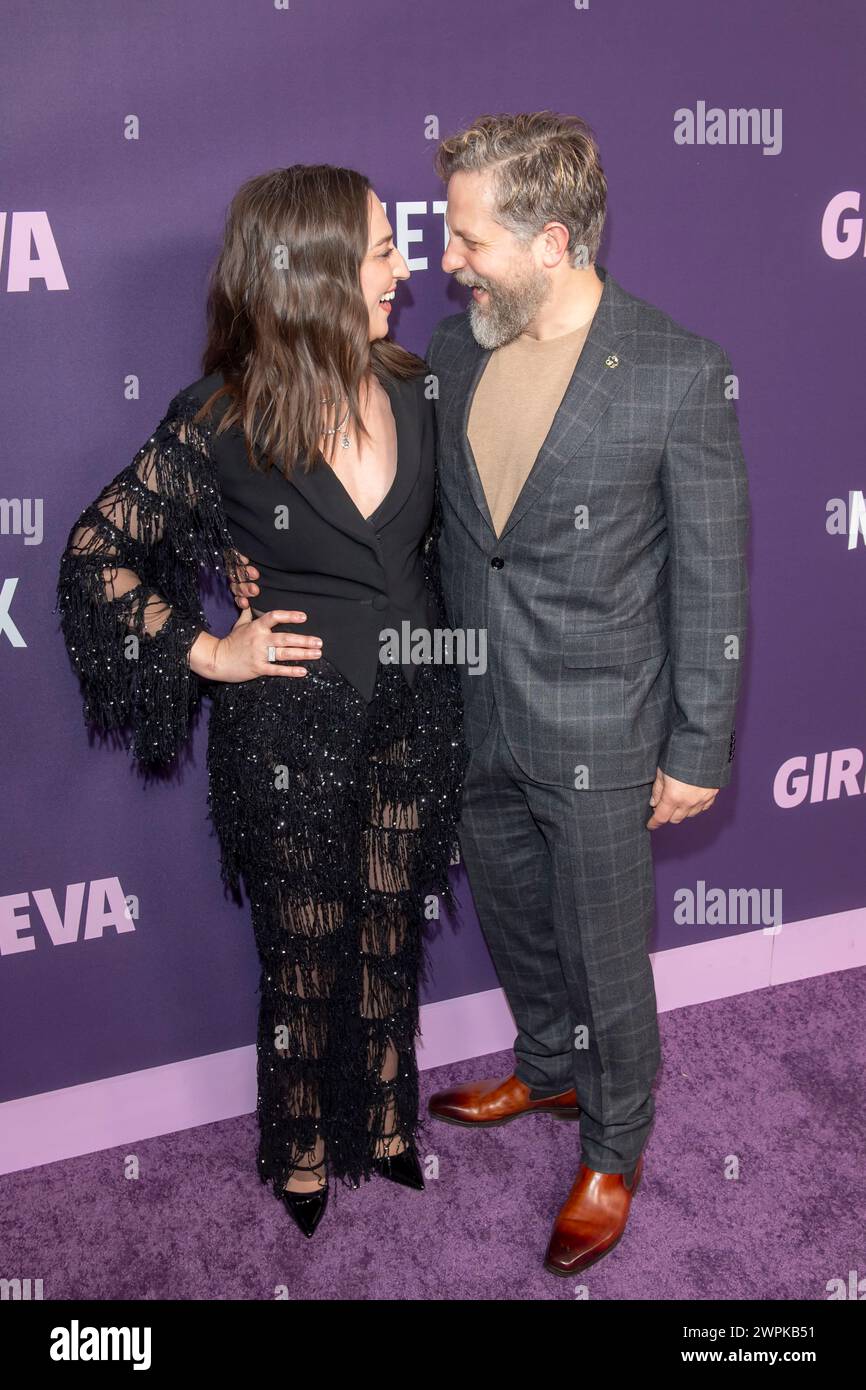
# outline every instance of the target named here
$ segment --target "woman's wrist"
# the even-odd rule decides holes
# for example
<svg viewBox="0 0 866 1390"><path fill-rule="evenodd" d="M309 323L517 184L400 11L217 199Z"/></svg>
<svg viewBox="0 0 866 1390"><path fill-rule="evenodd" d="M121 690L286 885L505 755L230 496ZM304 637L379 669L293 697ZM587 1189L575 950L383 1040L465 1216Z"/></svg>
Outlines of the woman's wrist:
<svg viewBox="0 0 866 1390"><path fill-rule="evenodd" d="M188 661L189 667L193 673L205 679L213 680L215 676L215 661L220 639L203 629L191 645L188 654Z"/></svg>

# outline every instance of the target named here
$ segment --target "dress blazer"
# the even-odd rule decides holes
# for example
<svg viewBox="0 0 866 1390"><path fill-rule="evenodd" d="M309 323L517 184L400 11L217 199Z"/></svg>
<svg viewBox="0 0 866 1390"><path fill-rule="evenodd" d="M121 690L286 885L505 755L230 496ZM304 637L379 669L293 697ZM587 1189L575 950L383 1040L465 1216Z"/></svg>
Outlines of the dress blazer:
<svg viewBox="0 0 866 1390"><path fill-rule="evenodd" d="M210 450L227 527L235 545L260 571L260 592L253 602L256 610L295 609L307 613L306 622L277 624L275 632L299 632L323 638L323 654L368 701L372 700L385 630L432 629L441 623L437 591L430 581L435 540L431 527L435 497L435 420L433 403L425 396L423 374L405 381L388 376L382 383L389 396L397 433L397 468L392 486L378 507L365 518L325 459L308 474L299 462L288 481L277 463L264 473L250 467L240 426L210 435ZM204 402L224 381L217 372L194 382L185 392ZM400 662L407 682L413 686L418 667L411 662ZM229 403L221 397L213 408L213 427Z"/></svg>
<svg viewBox="0 0 866 1390"><path fill-rule="evenodd" d="M536 781L597 790L652 782L657 770L691 784L718 788L731 781L737 704L747 632L749 492L736 412L728 389L732 365L723 347L686 329L657 308L626 291L603 266L596 267L604 287L584 346L545 439L500 535L496 535L467 431L474 393L491 353L477 344L465 311L439 323L425 356L438 381L437 428L442 517L439 551L445 607L451 624L488 633L488 663L483 676L461 667L468 747L482 743L495 707L517 764Z"/></svg>

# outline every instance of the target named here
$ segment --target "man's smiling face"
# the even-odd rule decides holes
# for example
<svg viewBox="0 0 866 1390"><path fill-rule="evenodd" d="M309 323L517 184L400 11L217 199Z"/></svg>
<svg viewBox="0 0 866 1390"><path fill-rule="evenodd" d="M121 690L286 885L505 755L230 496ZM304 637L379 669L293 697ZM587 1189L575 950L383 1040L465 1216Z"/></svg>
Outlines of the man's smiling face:
<svg viewBox="0 0 866 1390"><path fill-rule="evenodd" d="M457 171L449 179L446 217L450 238L442 259L442 268L464 286L471 286L473 298L469 310L471 330L482 347L496 349L523 333L551 291L550 276L536 260L535 241L523 242L494 218L494 195L491 172Z"/></svg>

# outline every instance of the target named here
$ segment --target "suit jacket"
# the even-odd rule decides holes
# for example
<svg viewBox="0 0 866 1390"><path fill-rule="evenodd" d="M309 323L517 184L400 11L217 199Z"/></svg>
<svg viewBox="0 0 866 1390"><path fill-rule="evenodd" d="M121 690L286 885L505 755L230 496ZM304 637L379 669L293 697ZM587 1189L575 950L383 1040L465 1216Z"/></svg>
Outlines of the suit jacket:
<svg viewBox="0 0 866 1390"><path fill-rule="evenodd" d="M55 603L67 649L83 690L85 719L104 732L131 727L131 751L142 766L167 766L187 739L203 696L221 687L190 670L189 649L207 625L198 587L203 567L228 578L233 571L234 549L241 548L261 570L260 609L301 608L309 615L303 625L279 624L275 630L302 630L323 636L323 654L366 698L371 699L379 663L381 630L406 622L424 628L443 624L436 538L439 517L433 410L422 374L408 381L386 380L398 436L397 472L392 487L375 512L365 520L329 466L287 480L277 466L265 475L249 468L240 428L214 433L220 407L199 422L195 417L222 378L206 376L176 394L153 433L72 523L60 562ZM125 572L117 594L105 578L113 569ZM418 669L409 661L402 666L411 685ZM276 523L287 514L288 530Z"/></svg>
<svg viewBox="0 0 866 1390"><path fill-rule="evenodd" d="M273 631L317 635L323 639L323 655L370 701L379 665L380 633L389 628L399 633L405 620L414 628L436 627L441 621L433 591L428 586L422 547L433 542L429 535L434 499L435 449L434 407L425 394L423 374L405 381L388 376L383 382L390 400L397 433L397 469L392 487L374 512L365 519L336 474L325 464L306 474L299 464L288 482L278 466L264 474L249 468L242 432L237 426L211 438L211 452L228 529L234 544L260 570L260 592L253 602L256 610L295 609L307 613L304 623L278 624ZM199 380L187 389L203 403L223 382L220 373ZM412 686L418 666L407 661L402 670ZM275 526L276 517L287 518L288 526ZM228 404L221 398L214 421Z"/></svg>
<svg viewBox="0 0 866 1390"><path fill-rule="evenodd" d="M724 393L731 364L722 347L681 327L660 310L629 293L600 265L603 290L583 351L546 437L499 539L495 533L466 431L472 398L490 353L475 342L466 312L444 318L435 331L426 356L438 383L437 424L442 502L441 575L448 620L454 628L481 628L487 633L487 671L479 675L461 667L467 744L477 747L486 733L495 703L510 750L523 770L537 781L593 789L622 787L654 780L657 768L688 783L717 788L730 781L748 604L746 553L749 513L747 478L734 406Z"/></svg>

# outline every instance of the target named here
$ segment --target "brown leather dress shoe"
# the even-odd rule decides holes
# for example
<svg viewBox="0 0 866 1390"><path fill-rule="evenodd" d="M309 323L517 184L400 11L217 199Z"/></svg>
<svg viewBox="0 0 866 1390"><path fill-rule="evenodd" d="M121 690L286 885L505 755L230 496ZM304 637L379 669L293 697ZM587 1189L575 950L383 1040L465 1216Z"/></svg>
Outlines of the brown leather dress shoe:
<svg viewBox="0 0 866 1390"><path fill-rule="evenodd" d="M485 1079L471 1082L433 1094L428 1103L429 1113L436 1118L450 1123L481 1127L503 1124L523 1114L538 1112L555 1114L565 1119L579 1119L580 1112L574 1088L554 1096L531 1100L531 1088L513 1075L503 1081L498 1079Z"/></svg>
<svg viewBox="0 0 866 1390"><path fill-rule="evenodd" d="M625 1174L603 1174L582 1163L569 1195L555 1221L544 1263L546 1270L559 1275L573 1275L593 1264L611 1251L624 1233L632 1198L637 1189L642 1172L643 1158L641 1154L629 1183Z"/></svg>

